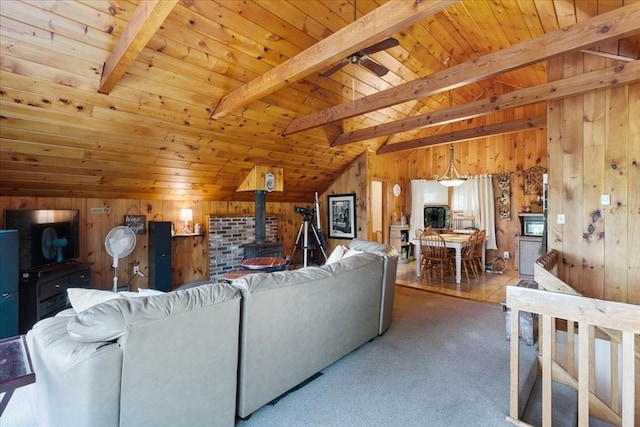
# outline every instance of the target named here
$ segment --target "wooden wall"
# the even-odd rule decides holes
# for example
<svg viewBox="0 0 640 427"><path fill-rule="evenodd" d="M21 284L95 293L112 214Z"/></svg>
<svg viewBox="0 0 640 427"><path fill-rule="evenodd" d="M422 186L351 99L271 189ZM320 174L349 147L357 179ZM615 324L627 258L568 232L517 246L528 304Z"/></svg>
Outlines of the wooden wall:
<svg viewBox="0 0 640 427"><path fill-rule="evenodd" d="M532 204L533 196L524 196L522 170L538 165L548 167L550 179L549 206L550 227L548 245L561 251L564 257L560 275L573 287L589 296L640 304L640 258L637 254L637 243L640 239L640 130L640 82L618 88L603 90L553 103L548 105L548 144L546 128L455 143L455 157L459 170L473 174L512 172L512 220L497 220L499 250L514 252L517 260L518 214L523 206ZM125 214L143 214L150 220L169 220L178 222L180 207L194 208L194 221L206 224L208 215L254 215L254 202L185 202L148 200L16 197L0 196L0 210L10 208L79 208L84 233L81 237L81 259L94 263L93 282L96 288L109 288L113 274L110 257L104 251L104 237L112 227L121 224ZM416 178L432 179L433 174L442 173L448 160L448 144L395 155L378 156L367 151L348 167L319 198L323 231L327 229L327 194L357 193L357 237L372 239L368 218L370 206L370 183L373 178L384 182L385 228L386 233L394 212L410 213L410 180ZM174 258L173 285L208 278L208 242L201 238L174 238ZM279 217L278 239L284 243L286 254L291 254L302 217L293 211L295 205L313 207L313 194L307 203L271 203L267 195L267 214ZM550 81L610 65L612 60L583 54L576 54L550 62ZM134 264L139 264L143 272L148 272L147 235L140 235L135 252L121 264L119 283L126 283ZM473 126L543 114L547 109L546 105L541 104L498 113L498 117L477 118L471 121ZM505 93L511 89L497 83L487 95ZM91 207L109 207L110 214L90 214ZM611 194L611 206L600 206L600 194ZM132 288L148 286L146 279L137 277L132 281ZM404 190L399 198L392 195L392 186L398 182ZM559 225L555 220L560 212L565 215L565 225ZM330 239L329 250L346 240Z"/></svg>
<svg viewBox="0 0 640 427"><path fill-rule="evenodd" d="M177 231L181 229L183 223L179 221L179 209L190 206L194 213L194 221L206 225L208 215L254 215L254 202L190 202L118 199L48 198L0 196L0 215L7 209L79 209L81 225L80 246L81 261L93 263L92 274L92 283L94 288L110 289L113 282L112 258L104 250L104 239L110 229L123 223L124 215L129 214L146 215L146 220L173 221ZM177 237L173 238L172 283L173 288L185 283L208 279L208 238L204 237ZM145 277L134 277L131 281L131 288L135 290L139 287L148 287L147 275L148 271L148 234L139 234L137 238L136 247L133 253L125 259L119 261L118 284L123 285L131 279L133 265L139 265ZM269 203L267 194L266 210L268 215L278 216L278 239L284 243L286 255L291 253L300 221L300 216L293 211L294 204L288 203ZM91 208L109 208L109 214L91 214Z"/></svg>
<svg viewBox="0 0 640 427"><path fill-rule="evenodd" d="M517 269L518 251L518 237L520 233L520 224L518 216L524 206L532 204L536 197L523 194L524 184L522 171L535 166L547 167L546 129L542 128L509 134L458 142L454 144L456 166L461 173L467 172L471 175L511 172L511 220L503 220L496 214L497 240L498 251L487 253L488 260L507 250L515 255L508 265L508 269ZM433 179L433 174L443 174L449 162L449 143L414 151L407 156L407 171L408 179ZM478 127L484 125L545 114L546 107L544 103L497 113L493 116L475 118L464 125ZM485 96L500 95L513 89L497 83ZM410 213L411 199L407 197L405 210ZM494 178L494 195L498 196L497 179ZM454 130L460 127L454 125Z"/></svg>
<svg viewBox="0 0 640 427"><path fill-rule="evenodd" d="M329 253L338 245L347 245L349 240L339 239L329 239L328 210L328 203L327 199L328 195L347 194L355 193L356 197L356 237L363 238L367 238L367 215L369 187L367 175L367 163L366 161L367 153L363 153L346 169L320 197L323 202L321 209L322 213L321 220L321 227L327 239Z"/></svg>
<svg viewBox="0 0 640 427"><path fill-rule="evenodd" d="M92 276L93 288L111 288L113 276L112 260L104 250L104 239L111 228L121 225L125 214L146 215L146 220L173 221L178 232L184 224L179 220L179 210L188 206L193 209L194 223L208 224L208 216L254 216L255 202L196 202L119 199L18 197L0 196L0 216L5 209L79 209L81 225L80 260L93 263ZM387 210L384 227L387 234L393 212L402 212L408 183L399 171L404 170L404 161L396 156L376 156L371 153L364 153L343 172L330 188L319 196L322 230L327 237L327 195L355 193L357 206L357 238L371 239L370 225L368 218L371 179L376 179L384 182L385 200L384 206ZM174 288L185 283L208 279L208 241L206 237L173 237L172 284ZM294 211L295 206L314 208L314 194L309 194L308 203L271 203L267 194L266 215L278 217L278 240L283 242L285 255L291 255L303 217ZM148 271L148 234L137 235L136 248L132 254L119 262L118 284L123 285L129 281L133 290L149 286L146 275ZM339 244L347 244L348 240L332 239L327 242L329 252ZM392 186L397 182L404 188L401 197L392 196ZM132 277L132 267L138 264L146 277ZM91 214L91 208L109 208L109 214Z"/></svg>
<svg viewBox="0 0 640 427"><path fill-rule="evenodd" d="M326 201L328 195L356 193L356 237L369 240L375 240L369 216L371 209L371 180L381 181L383 185L383 195L382 199L383 209L383 242L389 243L389 228L393 214L409 213L404 208L408 185L405 168L406 162L397 155L378 156L370 152L363 152L322 195L320 199L325 203L322 213L322 230L328 230L328 221ZM328 239L329 252L338 245L346 245L349 240L337 239ZM402 194L398 197L394 196L392 189L397 182L402 188Z"/></svg>
<svg viewBox="0 0 640 427"><path fill-rule="evenodd" d="M564 255L560 273L563 280L580 292L591 297L640 304L640 258L638 251L640 232L640 81L632 84L612 89L603 90L550 103L548 108L550 184L550 232L548 242L550 248L558 249ZM551 81L614 65L616 61L589 54L577 53L549 62L549 77ZM599 202L602 194L611 195L611 205L605 207ZM557 224L557 214L565 214L565 225Z"/></svg>

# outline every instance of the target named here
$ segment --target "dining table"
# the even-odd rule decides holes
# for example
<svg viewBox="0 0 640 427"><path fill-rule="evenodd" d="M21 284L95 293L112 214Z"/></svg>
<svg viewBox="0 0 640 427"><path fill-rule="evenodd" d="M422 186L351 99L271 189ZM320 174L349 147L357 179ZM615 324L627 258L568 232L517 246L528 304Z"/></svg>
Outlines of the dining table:
<svg viewBox="0 0 640 427"><path fill-rule="evenodd" d="M464 245L471 238L471 234L465 233L442 233L439 235L443 238L446 247L455 249L455 283L460 285L462 276L461 274L462 260L462 249ZM417 277L421 277L421 264L422 264L420 247L421 243L420 239L417 237L410 240L414 247L414 253L417 261L416 268L416 273ZM485 252L483 244L482 259L482 266L485 266Z"/></svg>

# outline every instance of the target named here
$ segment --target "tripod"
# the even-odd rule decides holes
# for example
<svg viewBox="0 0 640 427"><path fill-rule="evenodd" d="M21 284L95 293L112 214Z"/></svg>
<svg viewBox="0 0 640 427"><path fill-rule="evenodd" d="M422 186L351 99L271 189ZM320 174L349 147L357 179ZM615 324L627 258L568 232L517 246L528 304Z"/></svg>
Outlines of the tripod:
<svg viewBox="0 0 640 427"><path fill-rule="evenodd" d="M302 237L304 238L302 247L303 251L303 266L306 267L308 266L309 238L309 229L311 229L315 238L315 241L320 249L325 261L326 261L327 257L325 248L326 244L324 241L324 236L320 233L318 231L312 221L312 216L304 215L303 217L303 221L298 232L297 236L290 259L293 264L294 260L294 255Z"/></svg>

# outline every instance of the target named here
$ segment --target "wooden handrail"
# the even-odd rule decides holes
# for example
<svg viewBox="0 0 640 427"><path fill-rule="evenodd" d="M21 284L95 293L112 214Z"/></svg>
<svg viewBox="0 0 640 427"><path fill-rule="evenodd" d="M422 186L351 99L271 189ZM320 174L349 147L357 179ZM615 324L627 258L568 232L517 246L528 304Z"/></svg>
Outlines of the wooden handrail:
<svg viewBox="0 0 640 427"><path fill-rule="evenodd" d="M536 260L536 264L539 265L549 272L552 272L559 262L560 257L560 253L555 249L554 249L546 253Z"/></svg>
<svg viewBox="0 0 640 427"><path fill-rule="evenodd" d="M640 334L640 306L584 297L553 274L560 259L560 253L554 250L540 257L534 266L535 278L540 289L531 289L520 287L508 287L506 305L511 311L511 358L510 413L507 420L517 425L527 425L519 419L518 397L519 357L519 312L523 311L539 314L541 322L539 348L542 371L543 394L542 399L542 426L551 426L551 386L553 380L572 386L578 391L578 426L588 426L590 412L594 416L615 425L633 427L635 420L635 366L639 352L636 348L635 335ZM604 332L611 342L612 389L611 404L607 404L594 394L595 379L594 346L596 330ZM556 319L566 319L569 357L570 362L565 370L557 361L555 354ZM572 363L575 357L573 341L578 338L578 372ZM618 368L622 369L622 394L618 393ZM618 343L622 343L622 366L618 366ZM576 324L578 331L575 335Z"/></svg>

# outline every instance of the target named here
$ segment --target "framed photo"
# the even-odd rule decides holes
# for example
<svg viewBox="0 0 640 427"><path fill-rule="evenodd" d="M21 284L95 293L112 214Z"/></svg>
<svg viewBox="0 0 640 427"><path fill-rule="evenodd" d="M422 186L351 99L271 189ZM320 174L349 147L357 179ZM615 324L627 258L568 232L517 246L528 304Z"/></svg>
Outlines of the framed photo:
<svg viewBox="0 0 640 427"><path fill-rule="evenodd" d="M342 195L328 195L328 212L329 234L329 238L346 239L351 239L356 237L356 215L355 206L356 194L344 194Z"/></svg>

